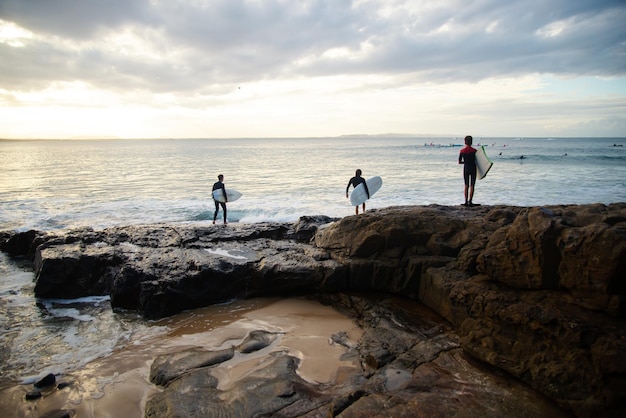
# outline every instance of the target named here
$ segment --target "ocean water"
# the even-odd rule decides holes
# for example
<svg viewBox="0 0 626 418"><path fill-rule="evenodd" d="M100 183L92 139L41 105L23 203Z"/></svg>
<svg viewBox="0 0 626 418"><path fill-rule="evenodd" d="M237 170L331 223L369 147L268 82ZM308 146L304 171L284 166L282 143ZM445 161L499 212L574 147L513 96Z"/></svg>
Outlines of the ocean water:
<svg viewBox="0 0 626 418"><path fill-rule="evenodd" d="M51 141L0 141L0 229L30 229L50 230L82 226L104 227L117 224L198 221L212 219L214 207L209 191L218 174L224 173L226 186L244 193L241 199L228 205L230 222L295 221L299 216L319 214L340 217L354 213L345 196L346 184L357 168L362 168L364 177L378 175L383 178L383 187L368 204L368 209L398 205L459 204L463 199L462 170L457 161L460 148L446 145L462 143L462 138L351 138L302 139ZM484 144L494 165L488 176L476 184L475 201L483 204L532 205L626 201L626 152L624 139L478 139L474 141Z"/></svg>
<svg viewBox="0 0 626 418"><path fill-rule="evenodd" d="M402 205L457 205L463 202L462 168L458 163L461 138L388 137L344 137L346 138L200 140L0 141L0 230L56 230L86 226L97 228L118 225L160 222L212 222L214 206L209 193L218 174L224 174L226 187L243 192L242 199L228 204L229 222L294 221L303 215L349 216L355 212L345 197L346 184L357 168L362 169L365 178L379 174L383 179L383 187L367 204L368 209ZM97 297L74 300L35 300L33 293L33 274L0 253L0 381L29 381L45 372L62 373L71 371L120 348L166 331L167 327L144 321L132 313L112 312L107 297ZM626 202L626 139L598 138L475 138L475 144L483 144L494 165L486 178L477 182L474 201L488 205L517 205L521 206Z"/></svg>

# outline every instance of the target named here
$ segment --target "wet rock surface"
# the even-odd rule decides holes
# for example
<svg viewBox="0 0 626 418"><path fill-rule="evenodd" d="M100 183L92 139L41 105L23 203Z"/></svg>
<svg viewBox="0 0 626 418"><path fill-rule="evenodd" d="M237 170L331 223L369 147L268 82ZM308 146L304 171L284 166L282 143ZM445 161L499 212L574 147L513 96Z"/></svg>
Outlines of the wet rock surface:
<svg viewBox="0 0 626 418"><path fill-rule="evenodd" d="M345 348L344 361L351 361L359 366L340 371L332 383L320 384L306 381L298 373L299 359L280 349L272 349L268 336L279 337L262 330L252 331L234 350L239 350L253 340L259 341L254 350L245 350L249 354L257 351L263 355L257 359L256 368L234 382L224 385L212 364L205 367L189 363L188 358L214 357L211 350L194 348L158 357L152 365L151 381L164 387L161 392L152 396L146 404L146 417L209 417L240 416L326 417L415 416L444 417L506 416L513 417L543 416L564 417L568 415L540 394L526 385L473 360L463 352L458 338L445 320L426 308L404 299L339 293L324 298L325 303L331 304L354 318L366 332L357 345L347 344L342 335L333 335L328 344L340 344ZM159 381L158 376L172 376L167 382Z"/></svg>
<svg viewBox="0 0 626 418"><path fill-rule="evenodd" d="M35 290L38 297L72 297L110 293L113 307L138 310L147 318L157 318L230 299L270 295L312 294L353 316L366 331L357 345L345 344L346 356L360 363L359 371L341 375L327 388L301 380L297 373L298 359L284 353L269 353L260 370L226 390L220 389L219 381L201 357L161 370L155 384L166 384L166 388L146 404L146 416L214 416L209 414L300 416L557 416L561 413L583 416L624 416L626 410L626 204L598 205L536 207L398 207L372 211L334 221L323 217L305 217L296 225L276 223L214 227L187 225L153 225L112 228L101 231L88 229L55 234L3 232L0 236L2 250L12 255L32 258L37 278ZM443 319L428 322L384 296L394 294L425 305ZM272 340L249 342L248 353L267 350ZM342 345L342 335L333 335L329 342ZM257 395L252 388L267 387ZM174 406L197 409L179 411Z"/></svg>

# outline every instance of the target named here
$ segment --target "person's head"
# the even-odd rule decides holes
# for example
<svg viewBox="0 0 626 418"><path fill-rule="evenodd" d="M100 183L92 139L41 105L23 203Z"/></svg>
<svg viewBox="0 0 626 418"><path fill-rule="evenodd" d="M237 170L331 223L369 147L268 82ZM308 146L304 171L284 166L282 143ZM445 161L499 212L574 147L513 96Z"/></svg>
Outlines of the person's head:
<svg viewBox="0 0 626 418"><path fill-rule="evenodd" d="M469 135L464 138L464 140L466 145L472 145L473 140L472 136Z"/></svg>
<svg viewBox="0 0 626 418"><path fill-rule="evenodd" d="M221 181L225 180L224 179L224 175L223 174L219 174L218 176L218 180Z"/></svg>
<svg viewBox="0 0 626 418"><path fill-rule="evenodd" d="M359 177L363 174L362 173L361 169L357 169L355 174L358 178Z"/></svg>

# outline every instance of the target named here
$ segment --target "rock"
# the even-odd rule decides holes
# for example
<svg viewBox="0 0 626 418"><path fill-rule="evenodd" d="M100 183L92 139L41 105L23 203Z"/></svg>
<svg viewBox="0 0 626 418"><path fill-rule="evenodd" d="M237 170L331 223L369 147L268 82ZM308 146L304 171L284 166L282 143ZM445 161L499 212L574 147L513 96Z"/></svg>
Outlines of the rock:
<svg viewBox="0 0 626 418"><path fill-rule="evenodd" d="M425 416L460 415L535 416L530 393L517 388L512 392L496 378L490 393L478 393L479 379L467 370L475 359L502 370L542 393L571 414L583 417L598 415L621 416L626 414L626 229L626 203L535 207L483 206L471 209L441 206L385 208L337 220L321 217L303 217L298 224L267 223L219 228L190 225L152 225L112 228L101 231L86 229L56 234L26 233L1 233L0 248L14 256L33 256L36 275L35 294L39 297L70 297L110 293L113 307L138 310L145 318L157 318L230 299L272 295L312 294L325 299L357 318L365 331L357 347L345 347L363 366L360 375L347 377L329 391L289 377L281 385L274 377L296 366L293 359L262 378L268 381L268 402L256 408L254 398L242 393L249 384L262 384L253 378L227 394L223 403L207 368L195 369L172 381L165 392L150 402L151 413L173 414L204 391L208 400L187 416L231 412L269 414L323 416L330 413L348 416L421 414ZM399 295L424 304L446 320L426 324L422 318L356 296L352 292ZM250 340L250 350L272 343L265 337ZM458 373L468 373L462 382L451 378ZM176 386L189 392L176 394ZM441 400L457 398L459 404Z"/></svg>
<svg viewBox="0 0 626 418"><path fill-rule="evenodd" d="M32 385L36 388L42 388L54 385L56 381L56 378L54 374L50 373Z"/></svg>
<svg viewBox="0 0 626 418"><path fill-rule="evenodd" d="M59 382L57 386L57 387L58 390L62 390L66 388L71 386L72 384L72 382Z"/></svg>
<svg viewBox="0 0 626 418"><path fill-rule="evenodd" d="M279 333L262 330L253 330L237 345L232 347L219 350L208 350L203 348L195 347L187 349L174 353L163 354L155 358L151 366L150 373L150 381L157 385L164 386L168 385L171 381L180 377L197 369L206 368L229 360L234 357L235 351L246 354L263 349L273 343L278 337Z"/></svg>
<svg viewBox="0 0 626 418"><path fill-rule="evenodd" d="M229 360L234 356L234 348L230 348L213 351L196 348L192 348L179 352L162 355L158 356L151 365L150 374L150 381L157 385L165 386L172 380L192 370L210 366Z"/></svg>
<svg viewBox="0 0 626 418"><path fill-rule="evenodd" d="M187 310L237 298L307 292L311 289L334 291L346 287L345 273L340 263L331 259L327 252L301 241L309 241L318 223L329 223L330 217L305 217L295 225L274 223L232 225L228 228L188 225L148 225L110 228L100 231L85 229L54 234L24 233L4 233L2 247L23 255L37 242L33 263L36 275L35 292L37 297L55 297L73 298L91 295L110 295L112 307L137 310L146 318L159 318Z"/></svg>
<svg viewBox="0 0 626 418"><path fill-rule="evenodd" d="M338 218L332 218L320 215L321 216L304 216L300 217L294 226L294 231L291 237L300 241L310 241L315 235L318 230L323 227L332 222L339 220Z"/></svg>
<svg viewBox="0 0 626 418"><path fill-rule="evenodd" d="M76 415L74 411L62 410L54 410L49 412L48 412L43 415L41 415L41 418L70 418Z"/></svg>
<svg viewBox="0 0 626 418"><path fill-rule="evenodd" d="M108 247L89 245L82 243L71 243L37 248L34 264L37 275L34 294L49 298L75 298L92 295L104 295L109 293L113 273L110 268L116 263L115 253Z"/></svg>
<svg viewBox="0 0 626 418"><path fill-rule="evenodd" d="M146 402L145 417L218 417L234 416L245 417L274 415L285 407L301 399L310 397L309 391L304 389L307 385L296 373L298 359L281 353L273 356L258 370L241 379L232 387L226 390L218 390L216 379L206 370L201 370L187 374L174 382L161 392L154 395Z"/></svg>
<svg viewBox="0 0 626 418"><path fill-rule="evenodd" d="M25 399L28 400L35 400L40 398L43 396L41 392L39 391L31 391L27 393L26 392Z"/></svg>
<svg viewBox="0 0 626 418"><path fill-rule="evenodd" d="M350 288L394 292L418 299L450 321L458 331L460 345L466 352L527 382L565 408L580 416L589 416L608 412L618 415L625 409L619 398L626 398L626 375L623 371L623 362L614 360L613 353L626 354L624 312L626 277L626 204L523 208L477 208L471 212L433 206L426 208L392 208L368 212L362 216L345 218L317 233L314 243L348 266ZM373 372L396 361L397 356L389 347L404 346L405 342L395 341L378 347L371 346L365 362ZM358 402L367 403L372 398L362 397ZM362 342L369 345L367 332Z"/></svg>
<svg viewBox="0 0 626 418"><path fill-rule="evenodd" d="M256 330L249 333L240 344L236 347L239 352L245 354L260 350L270 345L277 339L278 335L276 332L270 332L262 330Z"/></svg>
<svg viewBox="0 0 626 418"><path fill-rule="evenodd" d="M0 234L0 250L14 257L17 256L26 256L32 253L31 250L33 244L38 236L38 231L30 230L26 232L17 234L6 231Z"/></svg>
<svg viewBox="0 0 626 418"><path fill-rule="evenodd" d="M331 336L329 340L329 344L337 344L342 346L348 349L350 349L354 348L354 345L349 340L348 334L344 331L342 331L331 335Z"/></svg>

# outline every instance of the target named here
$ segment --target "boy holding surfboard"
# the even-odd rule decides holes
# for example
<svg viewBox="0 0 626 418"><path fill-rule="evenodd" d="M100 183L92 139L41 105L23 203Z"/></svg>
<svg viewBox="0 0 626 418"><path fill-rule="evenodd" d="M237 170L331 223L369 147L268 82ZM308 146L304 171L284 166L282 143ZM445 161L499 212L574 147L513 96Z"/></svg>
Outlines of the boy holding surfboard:
<svg viewBox="0 0 626 418"><path fill-rule="evenodd" d="M223 192L224 202L219 201L214 198L215 204L215 209L213 223L214 225L219 211L220 204L222 208L224 215L224 224L227 225L227 212L226 203L228 199L224 183L223 184L224 177L221 173L218 176L218 182L214 183L212 190L212 192L221 189Z"/></svg>
<svg viewBox="0 0 626 418"><path fill-rule="evenodd" d="M349 194L348 192L351 185L355 188L362 183L364 187L367 194L367 199L369 199L370 195L367 183L365 179L361 177L362 173L361 169L357 169L354 177L349 180L346 190L346 198L348 198ZM359 207L358 203L355 207L356 215L358 215L359 211ZM363 200L362 207L365 213L365 203Z"/></svg>
<svg viewBox="0 0 626 418"><path fill-rule="evenodd" d="M474 192L474 188L477 176L476 156L477 150L472 147L473 140L472 136L469 135L464 138L465 146L460 152L459 157L459 164L464 164L463 174L465 186L464 187L464 193L465 201L464 206L473 206L472 200Z"/></svg>

